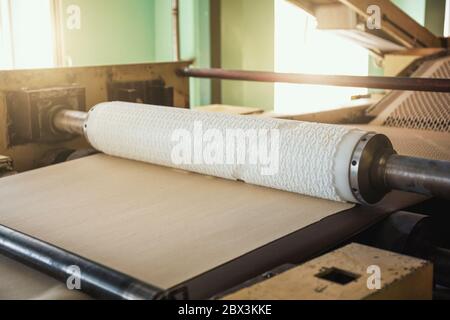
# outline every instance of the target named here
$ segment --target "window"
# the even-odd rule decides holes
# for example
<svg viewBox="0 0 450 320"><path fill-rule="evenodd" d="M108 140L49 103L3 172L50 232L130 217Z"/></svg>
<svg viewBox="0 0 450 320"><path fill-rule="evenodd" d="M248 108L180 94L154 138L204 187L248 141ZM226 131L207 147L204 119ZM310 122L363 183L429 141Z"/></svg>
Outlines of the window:
<svg viewBox="0 0 450 320"><path fill-rule="evenodd" d="M277 0L275 4L275 71L318 74L355 75L367 76L369 71L369 55L368 51L344 39L330 33L317 30L315 18L287 1ZM275 112L287 114L298 114L316 112L336 108L350 102L353 95L367 94L368 90L359 88L345 88L321 86L284 84L275 84Z"/></svg>
<svg viewBox="0 0 450 320"><path fill-rule="evenodd" d="M51 0L0 0L0 69L17 69L55 67L54 46L54 41L52 20Z"/></svg>

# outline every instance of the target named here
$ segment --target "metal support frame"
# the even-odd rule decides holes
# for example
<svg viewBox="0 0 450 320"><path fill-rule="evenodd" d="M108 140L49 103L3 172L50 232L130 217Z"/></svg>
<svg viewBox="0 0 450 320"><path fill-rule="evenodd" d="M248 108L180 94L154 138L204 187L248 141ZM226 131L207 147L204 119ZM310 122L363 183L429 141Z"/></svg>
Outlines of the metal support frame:
<svg viewBox="0 0 450 320"><path fill-rule="evenodd" d="M382 28L381 30L385 37L393 39L399 44L409 49L416 48L435 48L444 47L442 40L410 17L401 9L389 0L329 0L325 1L321 0L288 0L288 1L314 15L318 6L331 4L340 2L348 7L360 16L362 21L369 19L371 14L367 10L370 6L377 5L381 10ZM372 30L366 30L370 32Z"/></svg>
<svg viewBox="0 0 450 320"><path fill-rule="evenodd" d="M400 43L408 48L427 47L442 47L441 40L426 28L422 26L389 0L338 0L346 5L366 19L370 18L370 14L366 10L372 5L376 5L381 8L382 18L382 30L395 39Z"/></svg>

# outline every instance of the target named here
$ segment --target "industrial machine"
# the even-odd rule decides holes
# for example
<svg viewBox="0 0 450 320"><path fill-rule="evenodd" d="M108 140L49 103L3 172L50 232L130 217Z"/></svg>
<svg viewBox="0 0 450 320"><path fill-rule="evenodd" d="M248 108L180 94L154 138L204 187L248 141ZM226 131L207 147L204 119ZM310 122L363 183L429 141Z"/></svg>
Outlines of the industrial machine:
<svg viewBox="0 0 450 320"><path fill-rule="evenodd" d="M0 298L59 299L204 299L341 298L348 299L393 298L432 298L449 298L450 283L450 240L445 229L449 225L448 206L450 198L450 58L447 39L436 37L395 10L389 1L380 1L388 27L376 32L356 27L365 16L364 1L295 1L321 20L333 7L353 21L344 33L360 41L386 63L392 55L405 57L403 70L395 77L324 76L231 70L190 68L190 62L0 72L0 238ZM190 77L362 87L388 90L378 101L321 113L301 115L234 115L189 109L189 81ZM281 136L280 173L265 177L246 164L235 165L174 163L170 161L174 131L181 129L194 136L199 120L205 129L215 129L219 135L229 129L278 130ZM385 282L383 290L366 287L367 269L380 267ZM343 28L329 22L324 28L334 30Z"/></svg>

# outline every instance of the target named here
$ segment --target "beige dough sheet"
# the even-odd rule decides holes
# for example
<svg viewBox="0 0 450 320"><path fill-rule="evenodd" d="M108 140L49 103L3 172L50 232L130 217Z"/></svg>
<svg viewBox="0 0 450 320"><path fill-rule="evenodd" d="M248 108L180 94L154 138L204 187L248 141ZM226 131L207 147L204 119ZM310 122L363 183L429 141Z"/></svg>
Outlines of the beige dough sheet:
<svg viewBox="0 0 450 320"><path fill-rule="evenodd" d="M0 223L61 247L162 288L169 288L340 211L350 209L352 205L317 199L280 191L210 177L102 155L91 157L6 178L0 180ZM0 297L7 297L12 284L0 281Z"/></svg>
<svg viewBox="0 0 450 320"><path fill-rule="evenodd" d="M205 176L182 172L146 164L98 155L92 157L7 178L0 180L0 223L27 233L164 288L168 288L213 268L250 251L338 212L348 209L351 205L310 198L285 192ZM0 256L0 299L78 299L86 297L79 293L65 291L63 285L20 264ZM380 127L358 126L364 130L383 132L391 138L397 151L402 154L450 161L450 134L414 130Z"/></svg>

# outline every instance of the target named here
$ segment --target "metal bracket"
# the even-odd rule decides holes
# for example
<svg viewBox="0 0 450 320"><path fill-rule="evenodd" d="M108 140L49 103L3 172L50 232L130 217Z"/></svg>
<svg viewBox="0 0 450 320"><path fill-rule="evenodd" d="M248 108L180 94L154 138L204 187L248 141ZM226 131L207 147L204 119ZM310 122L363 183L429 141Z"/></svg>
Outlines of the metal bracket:
<svg viewBox="0 0 450 320"><path fill-rule="evenodd" d="M86 107L85 88L75 85L71 86L47 88L41 89L24 89L7 93L8 135L8 146L14 146L29 143L53 143L73 139L73 135L55 131L52 124L52 120L55 113L62 109L75 110L84 111Z"/></svg>

